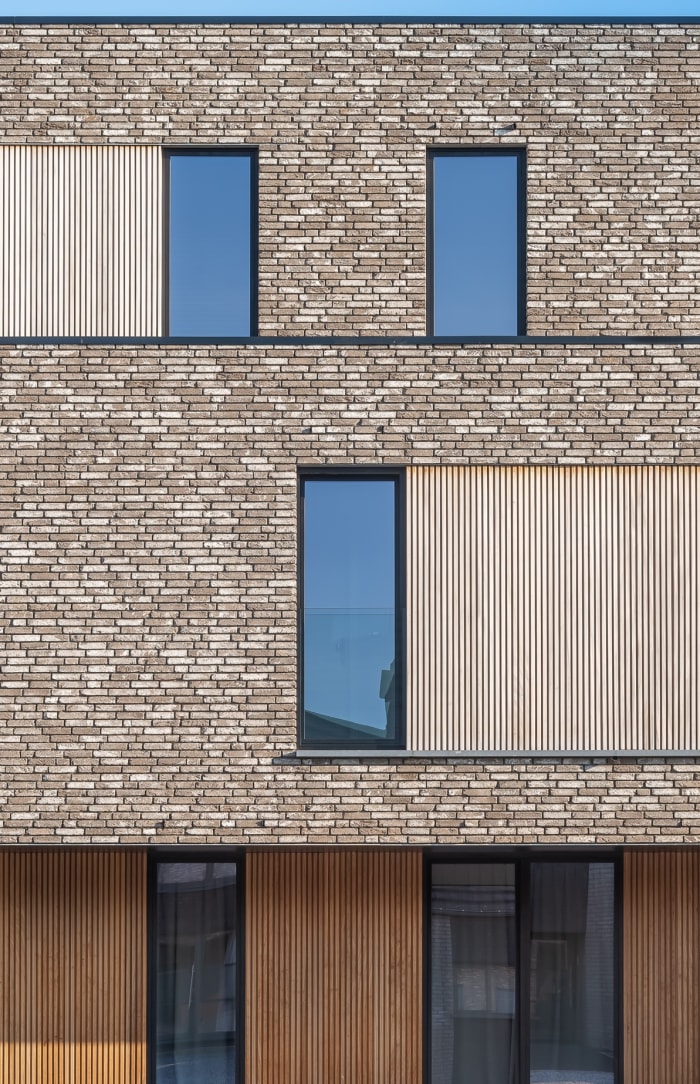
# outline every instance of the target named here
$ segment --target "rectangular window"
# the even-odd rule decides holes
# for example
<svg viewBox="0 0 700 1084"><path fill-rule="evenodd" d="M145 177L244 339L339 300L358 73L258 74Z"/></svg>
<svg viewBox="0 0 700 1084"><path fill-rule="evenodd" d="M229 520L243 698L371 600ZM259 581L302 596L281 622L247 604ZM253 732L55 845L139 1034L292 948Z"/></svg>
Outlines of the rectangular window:
<svg viewBox="0 0 700 1084"><path fill-rule="evenodd" d="M428 163L431 200L429 227L430 250L430 286L429 309L432 315L430 333L438 336L475 337L510 336L525 333L525 249L524 226L525 160L524 150L455 148L430 151Z"/></svg>
<svg viewBox="0 0 700 1084"><path fill-rule="evenodd" d="M401 745L401 608L397 605L401 568L398 545L400 481L399 474L378 473L309 475L301 480L302 531L302 703L301 742L307 746L366 747Z"/></svg>
<svg viewBox="0 0 700 1084"><path fill-rule="evenodd" d="M252 150L208 150L202 151L171 151L167 152L169 229L168 234L169 268L168 286L169 302L168 333L173 336L211 337L246 337L256 333L255 296L257 255L253 226L256 197L257 154Z"/></svg>
<svg viewBox="0 0 700 1084"><path fill-rule="evenodd" d="M235 862L159 861L156 866L155 891L155 1036L152 1079L158 1084L234 1084L239 1079L238 1068L241 1063L240 1032L237 866Z"/></svg>
<svg viewBox="0 0 700 1084"><path fill-rule="evenodd" d="M511 862L433 863L431 888L431 1084L460 1084L468 1079L495 1084L616 1084L616 997L615 864L611 861L519 861Z"/></svg>

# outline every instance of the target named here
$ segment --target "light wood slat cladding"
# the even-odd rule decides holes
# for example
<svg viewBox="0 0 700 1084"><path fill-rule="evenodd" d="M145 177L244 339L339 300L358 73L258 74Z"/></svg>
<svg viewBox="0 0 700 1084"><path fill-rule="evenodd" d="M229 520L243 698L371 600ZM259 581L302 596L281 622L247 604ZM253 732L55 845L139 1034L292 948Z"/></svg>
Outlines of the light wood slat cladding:
<svg viewBox="0 0 700 1084"><path fill-rule="evenodd" d="M691 850L628 852L624 858L623 937L624 1042L624 1084L700 1084L700 853Z"/></svg>
<svg viewBox="0 0 700 1084"><path fill-rule="evenodd" d="M146 858L142 853L0 852L0 1080L5 1084L146 1084Z"/></svg>
<svg viewBox="0 0 700 1084"><path fill-rule="evenodd" d="M246 869L246 1084L341 1084L420 1084L422 1051L422 856L415 852L272 853L250 853Z"/></svg>
<svg viewBox="0 0 700 1084"><path fill-rule="evenodd" d="M160 148L132 146L5 146L0 147L0 305L0 335L33 337L161 335L162 331L163 286L163 245L162 154Z"/></svg>
<svg viewBox="0 0 700 1084"><path fill-rule="evenodd" d="M407 723L409 749L515 750L694 749L698 747L698 712L700 576L698 570L700 471L697 467L640 467L583 468L412 468L407 473Z"/></svg>

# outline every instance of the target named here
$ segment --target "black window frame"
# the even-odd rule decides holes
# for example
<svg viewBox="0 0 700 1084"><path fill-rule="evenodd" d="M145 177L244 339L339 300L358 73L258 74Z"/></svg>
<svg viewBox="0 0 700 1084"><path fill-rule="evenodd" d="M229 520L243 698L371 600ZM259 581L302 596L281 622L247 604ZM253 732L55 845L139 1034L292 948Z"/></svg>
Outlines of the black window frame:
<svg viewBox="0 0 700 1084"><path fill-rule="evenodd" d="M250 191L250 305L248 334L244 336L205 336L207 340L214 342L240 338L246 340L258 336L258 280L259 258L259 152L258 146L237 144L233 146L218 144L217 145L169 146L162 148L163 162L163 283L162 324L164 337L170 337L170 250L171 158L176 157L246 157L250 159L251 186ZM201 335L176 336L177 339L203 340Z"/></svg>
<svg viewBox="0 0 700 1084"><path fill-rule="evenodd" d="M310 749L331 752L341 750L401 750L406 748L405 691L406 627L405 615L406 599L406 525L405 472L404 468L352 466L354 467L302 468L298 471L297 486L297 743L299 750ZM305 725L304 694L304 488L307 481L353 480L352 479L393 480L395 484L394 496L395 534L395 634L396 650L394 679L396 692L395 713L395 733L392 739L359 740L350 744L347 740L327 741L321 744L307 740L304 735Z"/></svg>
<svg viewBox="0 0 700 1084"><path fill-rule="evenodd" d="M623 1050L624 1018L622 975L623 854L620 848L558 848L554 851L545 847L511 848L494 846L487 848L441 848L437 851L424 851L423 862L423 1080L428 1084L432 1082L432 868L438 864L461 865L512 864L515 872L516 976L516 1009L514 1023L518 1056L515 1079L516 1084L530 1084L530 1041L529 1026L530 978L531 866L537 863L610 863L613 867L613 926L614 946L613 969L613 1084L624 1084Z"/></svg>
<svg viewBox="0 0 700 1084"><path fill-rule="evenodd" d="M158 943L158 868L159 864L223 863L236 865L236 1040L235 1063L236 1081L243 1082L245 1070L245 913L246 885L245 852L242 848L164 846L149 850L147 858L147 951L146 1058L146 1084L157 1084L157 1026L158 1016L157 993Z"/></svg>
<svg viewBox="0 0 700 1084"><path fill-rule="evenodd" d="M435 146L427 148L426 183L426 245L427 249L426 288L427 335L434 338L461 339L487 342L513 338L515 336L496 333L492 335L475 335L465 332L460 335L441 336L435 332L434 319L435 313L434 192L434 160L441 157L515 157L517 165L517 201L516 210L517 220L516 237L517 253L516 257L517 285L516 338L527 335L527 152L525 146L486 145L459 145Z"/></svg>

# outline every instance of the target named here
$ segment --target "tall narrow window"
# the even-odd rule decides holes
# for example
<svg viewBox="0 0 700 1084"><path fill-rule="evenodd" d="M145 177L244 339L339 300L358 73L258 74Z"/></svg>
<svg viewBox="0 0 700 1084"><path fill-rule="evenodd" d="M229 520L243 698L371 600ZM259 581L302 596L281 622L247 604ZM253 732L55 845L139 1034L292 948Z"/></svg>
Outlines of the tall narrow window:
<svg viewBox="0 0 700 1084"><path fill-rule="evenodd" d="M431 242L432 334L448 336L504 336L524 334L524 190L525 160L523 150L459 149L431 151L429 159L432 200L430 228Z"/></svg>
<svg viewBox="0 0 700 1084"><path fill-rule="evenodd" d="M492 1084L513 1084L518 1054L518 1036L515 1025L516 1007L516 923L515 868L512 863L474 864L465 865L440 864L433 867L432 890L431 974L432 1004L432 1084L456 1084L471 1080Z"/></svg>
<svg viewBox="0 0 700 1084"><path fill-rule="evenodd" d="M395 746L400 743L400 709L401 667L399 639L397 516L399 480L397 475L378 474L359 476L312 476L302 479L303 537L303 693L302 744L347 747Z"/></svg>
<svg viewBox="0 0 700 1084"><path fill-rule="evenodd" d="M256 157L253 151L169 152L169 335L178 336L211 337L248 336L255 333L255 241L252 227Z"/></svg>
<svg viewBox="0 0 700 1084"><path fill-rule="evenodd" d="M560 1079L613 1084L614 1012L613 990L614 930L613 912L614 890L613 867L608 863L562 862L558 863L536 862L531 867L530 944L530 1084Z"/></svg>
<svg viewBox="0 0 700 1084"><path fill-rule="evenodd" d="M159 862L157 866L156 903L156 947L155 1084L236 1084L240 1037L237 1024L239 1013L237 998L238 979L236 863L224 862Z"/></svg>

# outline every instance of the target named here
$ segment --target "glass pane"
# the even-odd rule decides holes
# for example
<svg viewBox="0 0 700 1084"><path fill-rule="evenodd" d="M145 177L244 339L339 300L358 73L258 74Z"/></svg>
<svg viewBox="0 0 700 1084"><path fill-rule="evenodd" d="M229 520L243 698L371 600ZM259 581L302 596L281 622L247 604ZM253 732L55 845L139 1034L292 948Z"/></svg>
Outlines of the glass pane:
<svg viewBox="0 0 700 1084"><path fill-rule="evenodd" d="M156 1084L236 1084L236 865L229 863L159 863L157 882L157 961Z"/></svg>
<svg viewBox="0 0 700 1084"><path fill-rule="evenodd" d="M517 188L518 160L516 155L454 154L436 155L433 159L434 334L439 335L515 335L518 331L518 212Z"/></svg>
<svg viewBox="0 0 700 1084"><path fill-rule="evenodd" d="M395 515L395 479L347 479L307 480L304 485L304 735L307 741L357 744L394 738L396 706Z"/></svg>
<svg viewBox="0 0 700 1084"><path fill-rule="evenodd" d="M534 863L531 868L530 1019L531 1084L614 1084L614 1027L613 976L614 942L614 871L611 863Z"/></svg>
<svg viewBox="0 0 700 1084"><path fill-rule="evenodd" d="M516 995L516 936L515 869L512 864L435 864L432 873L431 968L432 1084L516 1084L517 1038L515 1023Z"/></svg>
<svg viewBox="0 0 700 1084"><path fill-rule="evenodd" d="M212 336L246 336L250 334L251 188L251 158L247 155L175 154L170 157L170 282L170 335Z"/></svg>

